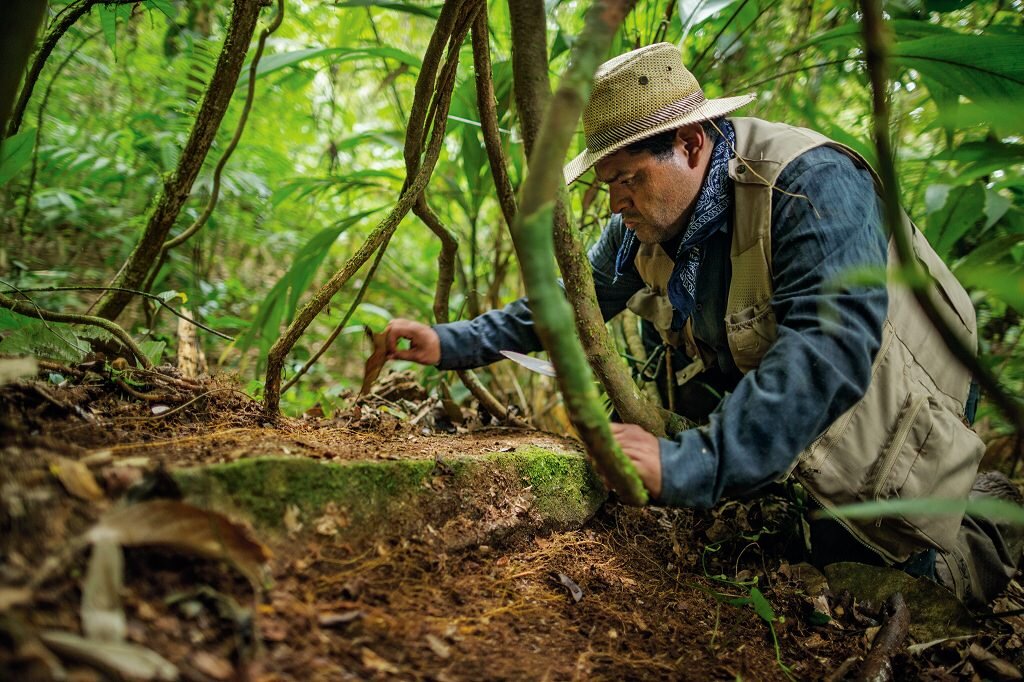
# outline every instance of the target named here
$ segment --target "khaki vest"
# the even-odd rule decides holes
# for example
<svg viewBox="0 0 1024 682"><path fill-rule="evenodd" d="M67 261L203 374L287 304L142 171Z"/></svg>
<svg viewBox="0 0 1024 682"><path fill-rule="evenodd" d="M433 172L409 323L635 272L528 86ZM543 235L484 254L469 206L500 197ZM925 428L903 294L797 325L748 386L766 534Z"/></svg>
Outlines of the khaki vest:
<svg viewBox="0 0 1024 682"><path fill-rule="evenodd" d="M871 381L864 397L840 417L797 458L789 471L824 509L857 502L928 497L966 500L985 447L963 418L970 382L969 373L949 352L909 290L895 281L898 259L891 239L889 249L888 316L882 328L881 346L873 363ZM787 164L804 152L824 144L849 156L857 165L870 171L880 194L880 181L862 157L852 150L810 130L748 118L734 118L737 156L728 163L735 190L731 256L732 268L725 323L729 347L737 367L744 373L755 370L778 334L772 305L771 187ZM961 513L841 521L857 538L892 562L904 561L914 552L933 547L942 550L952 549L962 517ZM672 309L665 292L674 264L659 245L642 245L635 263L647 287L632 298L627 306L659 328L667 342L683 346L694 362L674 377L681 383L697 375L712 358L701 358L689 319L681 334L670 332ZM936 280L941 311L951 328L969 347L977 349L976 315L968 295L905 214L912 233L916 256Z"/></svg>

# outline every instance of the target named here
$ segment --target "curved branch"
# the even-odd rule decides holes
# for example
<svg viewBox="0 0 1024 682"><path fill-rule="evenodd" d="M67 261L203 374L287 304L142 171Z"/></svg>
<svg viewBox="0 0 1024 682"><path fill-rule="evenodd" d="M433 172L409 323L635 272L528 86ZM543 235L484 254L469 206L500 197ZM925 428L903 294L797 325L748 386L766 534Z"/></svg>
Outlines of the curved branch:
<svg viewBox="0 0 1024 682"><path fill-rule="evenodd" d="M623 18L632 7L632 0L600 0L588 11L584 30L573 48L568 67L549 107L533 148L529 173L523 188L519 214L512 232L538 335L556 367L558 382L571 418L599 473L626 503L644 504L648 494L632 463L612 437L608 420L598 396L585 354L568 324L573 312L559 285L552 257L553 241L552 231L559 194L564 186L562 165L585 102L590 92L592 78Z"/></svg>
<svg viewBox="0 0 1024 682"><path fill-rule="evenodd" d="M210 217L219 199L222 172L237 146L244 132L254 99L258 65L268 37L279 28L284 18L285 6L284 0L277 0L277 12L272 22L260 34L255 52L250 64L246 99L234 133L229 143L214 169L210 197L203 211L189 227L180 234L165 241L161 248L158 263L162 262L169 250L182 244L202 228Z"/></svg>
<svg viewBox="0 0 1024 682"><path fill-rule="evenodd" d="M283 386L281 390L282 394L286 392L295 385L330 347L344 329L362 300L390 243L391 234L384 241L376 252L376 256L356 295L342 319L320 347L304 364Z"/></svg>
<svg viewBox="0 0 1024 682"><path fill-rule="evenodd" d="M1024 433L1024 408L1019 401L1005 392L997 379L968 346L956 335L943 318L937 306L934 280L918 260L914 252L909 224L904 221L899 201L899 185L888 131L889 115L887 96L889 90L887 65L889 42L879 0L859 0L863 18L863 34L865 45L865 55L872 87L873 113L873 126L880 175L884 192L885 222L893 238L902 267L908 272L915 298L931 323L955 358L966 367L1000 410L1014 426L1018 433Z"/></svg>
<svg viewBox="0 0 1024 682"><path fill-rule="evenodd" d="M258 0L233 0L230 23L214 70L188 138L181 152L176 168L165 177L161 191L142 235L129 256L110 284L114 289L119 287L138 289L145 281L156 260L167 237L189 196L196 178L204 162L230 103L263 3ZM113 290L98 301L97 315L109 319L116 319L130 300L130 295Z"/></svg>
<svg viewBox="0 0 1024 682"><path fill-rule="evenodd" d="M428 183L440 154L446 130L447 113L450 105L460 48L481 0L448 0L443 7L417 82L417 96L412 109L421 119L411 120L406 140L406 167L415 169L415 173L408 173L400 198L393 208L371 233L357 252L312 297L269 351L265 385L264 409L268 415L276 416L279 411L281 388L281 374L286 356L307 327L338 291L394 231L412 207ZM433 108L436 114L430 134L429 144L420 163L420 132L426 129L426 112L430 106L423 102L433 92L437 103ZM435 46L448 42L447 58L438 83L434 81L441 50ZM429 86L421 85L421 81L429 81ZM447 35L438 35L450 30Z"/></svg>
<svg viewBox="0 0 1024 682"><path fill-rule="evenodd" d="M0 306L11 310L20 315L52 322L91 325L103 329L119 340L135 357L140 364L146 369L153 369L153 364L124 329L115 323L100 317L57 312L45 310L30 302L19 301L0 293Z"/></svg>
<svg viewBox="0 0 1024 682"><path fill-rule="evenodd" d="M625 422L635 424L658 436L664 436L667 431L677 431L683 428L683 420L670 412L662 411L647 399L630 376L628 368L621 360L609 335L597 303L590 263L582 243L570 225L566 209L565 193L562 189L558 194L554 217L555 254L565 283L565 293L570 300L578 334L589 364L600 380L621 419ZM523 59L514 75L516 91L533 92L533 97L547 97L547 61L538 61L539 54L531 59ZM493 154L489 148L495 144L497 124L492 106L486 113L481 106L481 123L485 131L484 137L493 166L497 155L500 161L500 144ZM519 26L519 38L531 44L544 44L545 24L537 22ZM525 139L527 132L535 139L543 121L530 118L537 113L530 108L521 106L520 117ZM530 152L531 170L537 162L536 156L543 151ZM516 0L516 9L525 10L526 0ZM492 135L486 134L489 128L496 129ZM534 0L533 7L544 4ZM532 35L525 33L532 30L539 33Z"/></svg>
<svg viewBox="0 0 1024 682"><path fill-rule="evenodd" d="M229 341L235 341L233 337L213 329L174 309L158 296L142 291L124 288L116 288L119 291L141 296L154 301L177 317L197 327ZM30 288L18 288L0 279L0 283L20 293L75 291L90 291L103 292L111 290L111 287L86 286L65 286Z"/></svg>
<svg viewBox="0 0 1024 682"><path fill-rule="evenodd" d="M79 0L69 6L54 27L47 32L36 52L27 74L7 127L6 137L10 137L18 132L35 85L53 49L66 32L83 16L90 11L94 5L99 4L101 0ZM135 4L140 0L109 0L103 4Z"/></svg>

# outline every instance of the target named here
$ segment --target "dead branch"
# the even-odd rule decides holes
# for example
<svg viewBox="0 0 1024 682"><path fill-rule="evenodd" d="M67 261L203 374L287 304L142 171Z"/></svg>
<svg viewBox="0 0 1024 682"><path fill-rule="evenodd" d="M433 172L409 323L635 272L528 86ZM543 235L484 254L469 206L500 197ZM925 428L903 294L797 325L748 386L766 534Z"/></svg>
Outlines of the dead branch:
<svg viewBox="0 0 1024 682"><path fill-rule="evenodd" d="M148 369L152 369L153 365L127 332L114 322L99 317L84 315L56 312L43 309L28 301L19 301L0 293L0 306L11 310L17 314L50 322L91 325L103 329L119 340L135 357L139 364Z"/></svg>
<svg viewBox="0 0 1024 682"><path fill-rule="evenodd" d="M372 232L360 248L335 275L317 291L269 351L265 387L265 412L275 417L279 410L282 371L285 357L308 326L337 292L394 231L413 206L427 185L440 154L446 128L447 115L454 85L460 47L480 6L480 0L448 0L443 7L423 61L407 133L405 156L408 174L397 204ZM435 79L442 50L447 42L447 57L439 78ZM430 129L428 148L423 152L422 137ZM427 112L434 112L433 125L428 127ZM432 105L425 102L429 99L436 102Z"/></svg>
<svg viewBox="0 0 1024 682"><path fill-rule="evenodd" d="M901 593L897 592L888 599L886 605L888 616L886 621L876 635L871 648L857 677L858 682L887 682L893 678L892 658L902 647L907 637L910 621L909 610Z"/></svg>
<svg viewBox="0 0 1024 682"><path fill-rule="evenodd" d="M882 17L882 10L879 0L860 0L860 7L864 18L862 22L866 61L872 86L875 143L884 196L885 224L894 241L900 262L907 273L916 300L954 357L968 369L982 388L1019 433L1024 433L1024 408L1019 400L1004 391L999 381L979 359L973 349L967 347L955 334L938 309L934 280L918 260L912 246L912 227L904 219L900 206L900 191L889 136L889 113L887 95L889 91L887 59L890 39Z"/></svg>
<svg viewBox="0 0 1024 682"><path fill-rule="evenodd" d="M257 21L263 2L254 0L233 0L233 7L228 30L219 57L188 139L181 152L178 165L173 172L167 175L143 234L125 263L110 283L111 287L138 289L144 282L189 195L230 103ZM115 290L103 295L98 302L97 315L110 320L116 319L130 300L130 294Z"/></svg>

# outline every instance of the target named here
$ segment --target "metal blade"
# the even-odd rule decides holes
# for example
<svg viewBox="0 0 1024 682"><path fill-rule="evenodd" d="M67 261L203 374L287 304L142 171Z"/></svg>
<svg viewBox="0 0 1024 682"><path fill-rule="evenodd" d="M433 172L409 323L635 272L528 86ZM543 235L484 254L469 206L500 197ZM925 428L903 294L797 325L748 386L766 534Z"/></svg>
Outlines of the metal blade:
<svg viewBox="0 0 1024 682"><path fill-rule="evenodd" d="M556 373L552 363L520 353L514 351L502 350L501 355L532 371L545 376L552 377L556 377Z"/></svg>

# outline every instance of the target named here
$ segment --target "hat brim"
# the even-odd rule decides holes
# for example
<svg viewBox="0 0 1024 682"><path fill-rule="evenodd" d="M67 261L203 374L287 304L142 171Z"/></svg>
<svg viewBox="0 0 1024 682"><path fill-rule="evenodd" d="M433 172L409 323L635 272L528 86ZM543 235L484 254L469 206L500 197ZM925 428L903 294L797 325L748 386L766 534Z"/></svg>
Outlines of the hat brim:
<svg viewBox="0 0 1024 682"><path fill-rule="evenodd" d="M753 101L755 94L706 100L700 105L682 116L668 120L651 128L626 138L600 150L594 151L585 149L575 158L564 166L563 172L566 185L569 185L580 177L596 163L605 157L635 142L660 133L690 124L713 119L726 115Z"/></svg>

